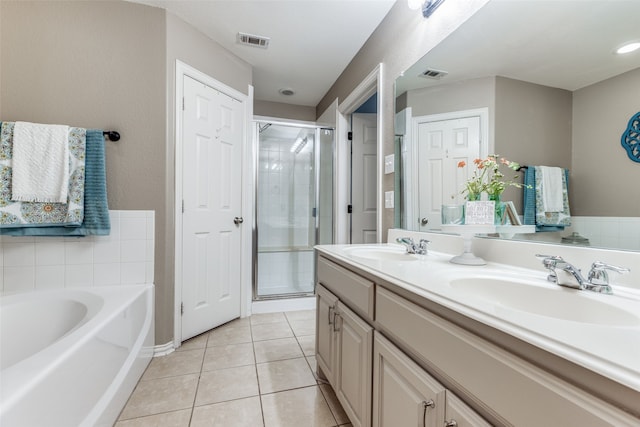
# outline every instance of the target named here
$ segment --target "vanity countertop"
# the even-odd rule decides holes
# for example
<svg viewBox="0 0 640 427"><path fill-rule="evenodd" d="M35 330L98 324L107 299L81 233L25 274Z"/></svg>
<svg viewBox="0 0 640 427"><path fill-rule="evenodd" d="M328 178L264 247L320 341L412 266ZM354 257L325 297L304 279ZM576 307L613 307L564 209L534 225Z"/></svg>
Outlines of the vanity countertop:
<svg viewBox="0 0 640 427"><path fill-rule="evenodd" d="M640 292L631 288L614 287L614 296L565 288L546 280L547 270L533 270L490 262L483 266L463 266L449 263L452 255L431 251L426 255L405 255L403 246L392 244L373 245L320 245L315 248L322 254L382 279L409 292L417 298L423 298L490 327L501 331L632 389L640 392Z"/></svg>

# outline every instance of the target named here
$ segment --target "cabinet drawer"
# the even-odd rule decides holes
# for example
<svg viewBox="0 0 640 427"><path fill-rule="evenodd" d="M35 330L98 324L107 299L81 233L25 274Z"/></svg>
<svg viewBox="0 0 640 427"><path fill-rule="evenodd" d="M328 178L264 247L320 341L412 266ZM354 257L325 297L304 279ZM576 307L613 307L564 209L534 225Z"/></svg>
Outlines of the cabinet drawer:
<svg viewBox="0 0 640 427"><path fill-rule="evenodd" d="M373 282L340 266L339 265L320 256L318 259L317 271L318 277L318 282L335 294L349 306L370 320L373 320L374 306L374 294L375 288Z"/></svg>
<svg viewBox="0 0 640 427"><path fill-rule="evenodd" d="M442 378L467 394L480 406L508 424L521 427L548 425L603 426L638 426L639 420L556 377L385 289L378 287L376 294L376 319L380 326L404 346L410 349L428 366L439 373Z"/></svg>

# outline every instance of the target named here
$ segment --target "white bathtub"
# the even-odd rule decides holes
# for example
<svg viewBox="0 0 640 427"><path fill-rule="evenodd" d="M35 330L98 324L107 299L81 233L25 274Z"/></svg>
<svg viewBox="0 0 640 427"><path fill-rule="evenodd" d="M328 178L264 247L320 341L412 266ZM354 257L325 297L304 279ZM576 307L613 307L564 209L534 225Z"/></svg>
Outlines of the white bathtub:
<svg viewBox="0 0 640 427"><path fill-rule="evenodd" d="M50 291L38 291L0 297L0 427L63 426L112 426L152 356L154 335L153 320L153 285L136 285L65 289Z"/></svg>

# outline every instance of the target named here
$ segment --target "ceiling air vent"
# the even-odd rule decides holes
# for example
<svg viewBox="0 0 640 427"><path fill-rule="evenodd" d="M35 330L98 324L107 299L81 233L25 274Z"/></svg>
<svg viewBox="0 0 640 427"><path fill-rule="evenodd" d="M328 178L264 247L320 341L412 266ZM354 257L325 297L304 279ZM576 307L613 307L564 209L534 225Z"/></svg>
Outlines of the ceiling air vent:
<svg viewBox="0 0 640 427"><path fill-rule="evenodd" d="M433 79L439 79L447 75L448 73L449 72L438 70L432 69L428 69L419 75L421 76L421 77Z"/></svg>
<svg viewBox="0 0 640 427"><path fill-rule="evenodd" d="M237 42L245 45L267 49L269 45L270 38L261 36L253 35L245 33L239 32L237 35Z"/></svg>

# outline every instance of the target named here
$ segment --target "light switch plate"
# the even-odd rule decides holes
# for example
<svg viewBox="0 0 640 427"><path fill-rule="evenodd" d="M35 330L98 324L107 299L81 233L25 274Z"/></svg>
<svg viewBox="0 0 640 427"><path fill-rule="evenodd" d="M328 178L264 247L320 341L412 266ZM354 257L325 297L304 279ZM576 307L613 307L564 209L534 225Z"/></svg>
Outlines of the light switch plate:
<svg viewBox="0 0 640 427"><path fill-rule="evenodd" d="M385 208L394 208L394 191L388 191L386 192L385 193Z"/></svg>
<svg viewBox="0 0 640 427"><path fill-rule="evenodd" d="M384 173L387 174L393 173L395 169L395 165L394 154L390 154L390 155L385 156L385 169Z"/></svg>

